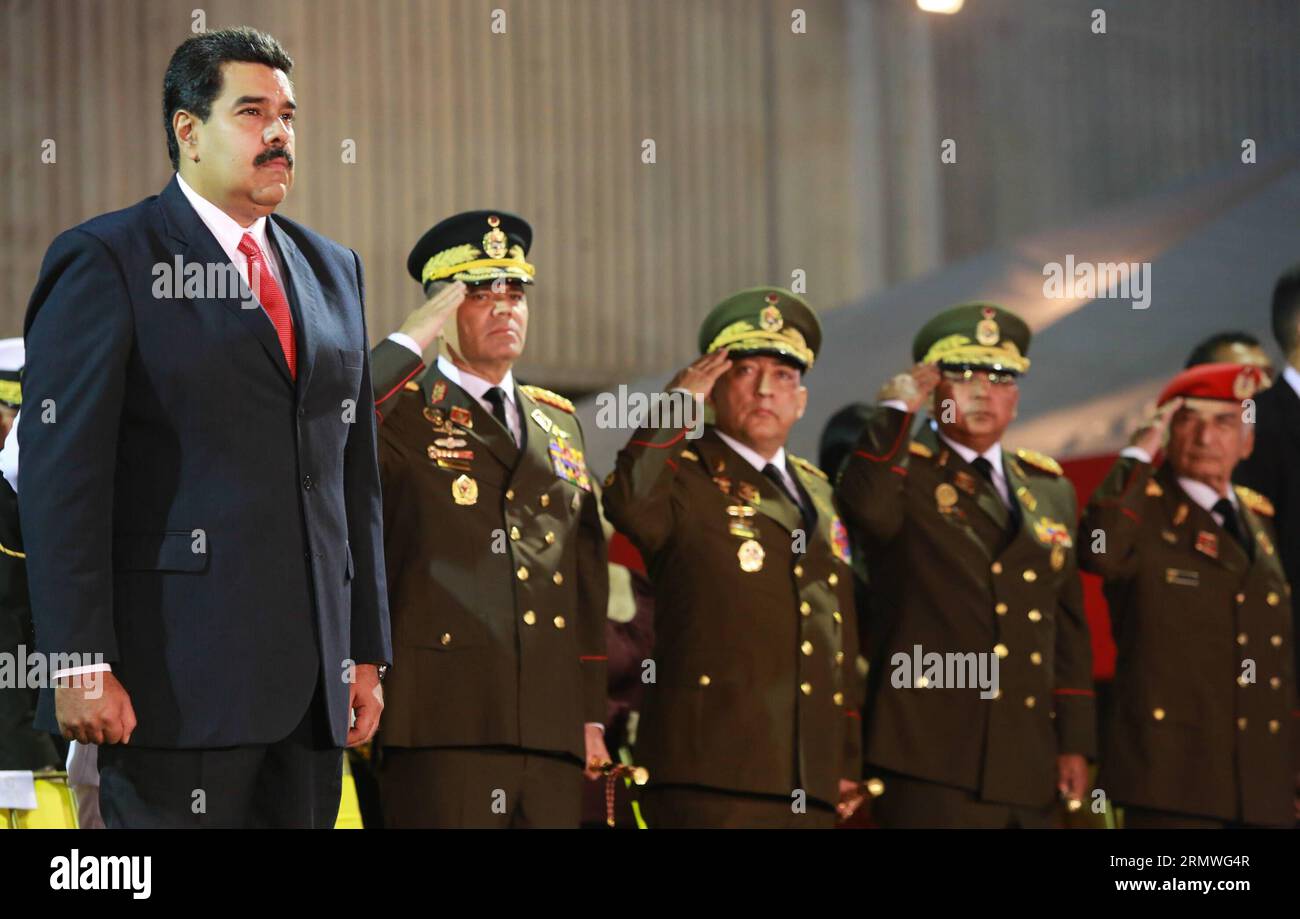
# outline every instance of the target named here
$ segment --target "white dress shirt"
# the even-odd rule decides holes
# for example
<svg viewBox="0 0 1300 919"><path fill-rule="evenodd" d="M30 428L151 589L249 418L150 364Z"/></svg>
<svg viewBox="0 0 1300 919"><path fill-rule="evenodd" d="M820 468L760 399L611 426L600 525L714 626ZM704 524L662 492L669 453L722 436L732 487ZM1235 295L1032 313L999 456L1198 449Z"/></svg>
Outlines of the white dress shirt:
<svg viewBox="0 0 1300 919"><path fill-rule="evenodd" d="M516 445L521 444L522 421L517 403L512 371L507 371L500 384L494 384L467 371L463 371L444 356L440 355L437 359L437 367L447 378L465 390L491 415L494 411L493 404L485 398L486 392L495 385L500 387L505 393L507 408L506 412L510 433ZM412 337L400 332L389 334L388 339L406 348L422 359L422 351Z"/></svg>
<svg viewBox="0 0 1300 919"><path fill-rule="evenodd" d="M787 467L784 447L779 448L771 458L763 458L757 451L715 428L716 432L720 438L756 470L761 473L769 463L775 466L785 484L788 494L794 497L799 508L804 509L802 493Z"/></svg>
<svg viewBox="0 0 1300 919"><path fill-rule="evenodd" d="M266 228L267 217L260 217L247 228L242 227L231 217L214 204L197 193L177 174L178 185L189 202L250 288L248 258L237 248L244 234L251 234L264 256L271 274L282 290L286 290L284 283L284 271L274 246L270 244Z"/></svg>
<svg viewBox="0 0 1300 919"><path fill-rule="evenodd" d="M1223 525L1222 515L1213 511L1214 505L1222 498L1227 498L1235 510L1239 512L1239 503L1235 492L1230 486L1226 494L1220 494L1212 487L1202 482L1186 477L1177 477L1178 483L1185 493L1196 503L1211 514L1212 518L1221 526ZM1148 465L1153 461L1151 455L1141 447L1129 446L1120 451L1120 457L1133 458Z"/></svg>
<svg viewBox="0 0 1300 919"><path fill-rule="evenodd" d="M18 423L21 412L20 410L15 416L11 429L0 452L0 473L16 493L18 489L18 461L19 457L18 438Z"/></svg>
<svg viewBox="0 0 1300 919"><path fill-rule="evenodd" d="M981 456L989 462L993 473L993 484L997 493L1006 507L1010 510L1011 502L1009 484L1004 471L1002 457L1002 449L999 441L982 453L951 440L939 430L938 435L943 442L969 464L973 464L974 459Z"/></svg>
<svg viewBox="0 0 1300 919"><path fill-rule="evenodd" d="M1283 378L1292 388L1296 393L1300 397L1300 371L1288 364L1284 369L1282 374Z"/></svg>

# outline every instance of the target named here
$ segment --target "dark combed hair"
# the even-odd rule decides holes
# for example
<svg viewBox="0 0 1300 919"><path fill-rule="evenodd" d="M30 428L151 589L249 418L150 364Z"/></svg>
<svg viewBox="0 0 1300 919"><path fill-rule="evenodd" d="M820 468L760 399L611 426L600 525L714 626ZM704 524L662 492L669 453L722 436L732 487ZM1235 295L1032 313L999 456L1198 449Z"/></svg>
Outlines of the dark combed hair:
<svg viewBox="0 0 1300 919"><path fill-rule="evenodd" d="M1189 356L1184 368L1215 362L1214 352L1222 346L1234 344L1240 344L1252 347L1260 347L1261 343L1256 337L1243 331L1225 331L1214 334L1197 344Z"/></svg>
<svg viewBox="0 0 1300 919"><path fill-rule="evenodd" d="M222 90L221 65L227 62L260 63L282 71L287 75L292 72L293 60L274 37L247 26L199 34L187 39L173 53L164 77L163 96L163 112L169 157L174 169L179 166L179 147L172 126L172 119L177 110L185 110L205 121L210 117L212 104Z"/></svg>
<svg viewBox="0 0 1300 919"><path fill-rule="evenodd" d="M1300 325L1300 263L1288 269L1278 280L1273 291L1271 314L1271 323L1274 336L1285 357L1289 358L1294 350L1300 345L1297 334L1297 325Z"/></svg>

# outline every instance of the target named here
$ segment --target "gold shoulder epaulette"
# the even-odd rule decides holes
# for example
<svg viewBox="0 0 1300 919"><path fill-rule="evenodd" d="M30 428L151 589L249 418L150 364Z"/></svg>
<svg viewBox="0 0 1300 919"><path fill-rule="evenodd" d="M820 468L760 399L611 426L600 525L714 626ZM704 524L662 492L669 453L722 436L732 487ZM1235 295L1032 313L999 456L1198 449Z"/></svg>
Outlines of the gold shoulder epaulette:
<svg viewBox="0 0 1300 919"><path fill-rule="evenodd" d="M1269 498L1245 486L1237 485L1235 490L1240 500L1252 511L1261 515L1271 517L1275 516L1275 509Z"/></svg>
<svg viewBox="0 0 1300 919"><path fill-rule="evenodd" d="M404 388L409 391L419 391L420 387L419 383L413 380L406 383Z"/></svg>
<svg viewBox="0 0 1300 919"><path fill-rule="evenodd" d="M541 387L521 383L520 389L533 399L560 409L572 415L576 411L572 402L566 398L556 393Z"/></svg>
<svg viewBox="0 0 1300 919"><path fill-rule="evenodd" d="M791 460L804 470L824 480L829 481L829 477L825 472L815 465L807 460L792 454L788 454Z"/></svg>
<svg viewBox="0 0 1300 919"><path fill-rule="evenodd" d="M1017 457L1036 468L1056 476L1063 476L1063 470L1059 463L1051 457L1036 451L1025 449L1018 449L1016 453Z"/></svg>
<svg viewBox="0 0 1300 919"><path fill-rule="evenodd" d="M917 441L912 441L909 446L909 453L926 458L931 458L933 455L933 450L924 444Z"/></svg>

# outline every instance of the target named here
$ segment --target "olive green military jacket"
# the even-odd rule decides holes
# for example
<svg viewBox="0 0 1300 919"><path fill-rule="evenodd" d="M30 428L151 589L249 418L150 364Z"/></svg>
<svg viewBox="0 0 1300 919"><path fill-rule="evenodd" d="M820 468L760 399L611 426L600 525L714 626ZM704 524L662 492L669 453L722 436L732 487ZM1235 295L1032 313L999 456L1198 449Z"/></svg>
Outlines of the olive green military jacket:
<svg viewBox="0 0 1300 919"><path fill-rule="evenodd" d="M387 746L418 747L502 745L585 756L583 724L605 719L606 658L604 632L608 597L607 553L596 499L584 462L582 433L566 399L535 387L519 386L516 393L526 440L520 449L497 419L434 366L427 371L411 351L386 339L372 350L371 363L379 425L378 455L383 491L384 534L394 652L393 667L387 679L380 741Z"/></svg>
<svg viewBox="0 0 1300 919"><path fill-rule="evenodd" d="M868 700L864 710L866 763L915 777L973 791L984 801L1037 807L1049 804L1055 797L1058 754L1095 755L1095 724L1090 641L1072 537L1077 513L1073 487L1052 459L1026 451L1003 453L1004 471L1023 520L1012 533L1010 512L991 485L927 424L910 440L912 414L882 406L873 413L842 474L836 496L867 560L871 585ZM934 671L924 655L944 655L942 670ZM979 661L967 655L982 654L987 687L980 689ZM996 695L990 679L997 659Z"/></svg>
<svg viewBox="0 0 1300 919"><path fill-rule="evenodd" d="M637 432L622 451L604 492L608 519L637 546L646 561L655 596L655 644L638 731L636 758L649 769L652 783L692 785L788 798L801 789L808 798L834 805L840 779L860 777L860 680L857 675L858 645L847 534L833 508L830 484L814 465L791 456L788 467L816 509L816 525L807 532L798 506L707 427L699 439L687 440L681 429L648 429Z"/></svg>
<svg viewBox="0 0 1300 919"><path fill-rule="evenodd" d="M1293 825L1297 755L1296 706L1289 591L1275 546L1267 499L1239 486L1239 519L1253 550L1253 560L1208 512L1185 494L1171 468L1122 457L1091 499L1079 529L1081 566L1103 577L1118 654L1099 784L1118 803L1258 825Z"/></svg>

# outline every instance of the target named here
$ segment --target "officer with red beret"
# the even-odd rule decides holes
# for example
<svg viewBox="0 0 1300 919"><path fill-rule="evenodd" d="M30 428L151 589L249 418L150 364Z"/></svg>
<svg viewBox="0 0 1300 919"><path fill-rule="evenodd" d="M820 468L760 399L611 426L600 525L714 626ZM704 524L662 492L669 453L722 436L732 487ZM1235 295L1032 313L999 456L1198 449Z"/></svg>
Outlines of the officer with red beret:
<svg viewBox="0 0 1300 919"><path fill-rule="evenodd" d="M1288 585L1275 547L1272 505L1260 494L1232 483L1233 469L1253 450L1252 400L1262 381L1258 367L1217 362L1193 367L1176 376L1160 395L1156 412L1137 432L1087 506L1077 540L1081 567L1103 577L1118 654L1108 731L1104 739L1099 787L1122 809L1124 825L1131 828L1257 826L1289 826L1295 821L1298 732ZM1153 462L1163 445L1164 463Z"/></svg>

